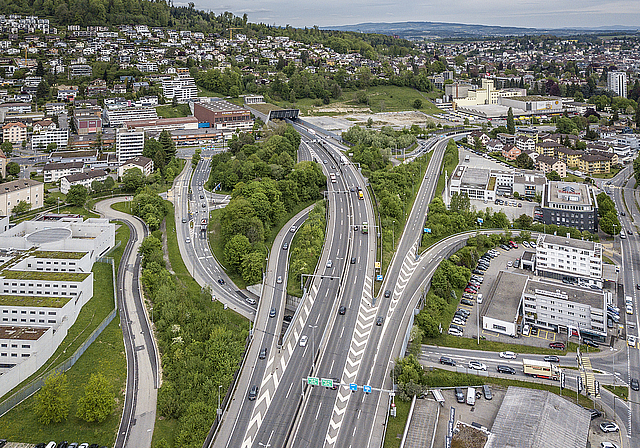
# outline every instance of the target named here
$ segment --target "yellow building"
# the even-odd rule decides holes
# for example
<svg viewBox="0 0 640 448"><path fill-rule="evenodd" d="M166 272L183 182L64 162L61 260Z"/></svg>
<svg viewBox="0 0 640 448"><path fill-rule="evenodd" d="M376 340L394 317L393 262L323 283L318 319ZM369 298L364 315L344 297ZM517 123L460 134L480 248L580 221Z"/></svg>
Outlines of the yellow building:
<svg viewBox="0 0 640 448"><path fill-rule="evenodd" d="M580 160L580 165L579 170L586 174L603 174L610 173L611 166L611 162L610 158L601 155L593 154L583 154Z"/></svg>

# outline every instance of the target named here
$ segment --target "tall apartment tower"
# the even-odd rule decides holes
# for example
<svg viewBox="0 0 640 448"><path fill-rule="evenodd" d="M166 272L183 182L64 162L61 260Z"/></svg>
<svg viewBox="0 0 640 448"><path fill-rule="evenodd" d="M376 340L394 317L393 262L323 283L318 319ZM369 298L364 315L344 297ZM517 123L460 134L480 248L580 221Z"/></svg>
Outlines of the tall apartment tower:
<svg viewBox="0 0 640 448"><path fill-rule="evenodd" d="M116 156L120 165L128 160L142 155L144 147L144 140L145 136L144 131L129 131L123 128L121 128L116 130Z"/></svg>
<svg viewBox="0 0 640 448"><path fill-rule="evenodd" d="M607 77L607 89L614 92L616 96L627 97L627 77L626 72L616 71L608 72Z"/></svg>

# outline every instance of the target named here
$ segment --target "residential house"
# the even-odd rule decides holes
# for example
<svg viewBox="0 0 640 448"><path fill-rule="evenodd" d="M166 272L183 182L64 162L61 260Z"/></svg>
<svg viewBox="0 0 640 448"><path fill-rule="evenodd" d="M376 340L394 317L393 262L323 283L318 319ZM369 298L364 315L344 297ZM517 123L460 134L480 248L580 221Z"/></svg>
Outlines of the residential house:
<svg viewBox="0 0 640 448"><path fill-rule="evenodd" d="M67 194L72 186L77 185L81 185L90 190L92 182L96 181L103 182L108 176L104 170L95 170L85 173L78 173L69 175L61 178L60 181L60 193Z"/></svg>
<svg viewBox="0 0 640 448"><path fill-rule="evenodd" d="M555 152L554 156L559 159L565 162L569 168L579 168L579 163L580 157L582 156L582 152L571 149L564 146L559 146L555 148Z"/></svg>
<svg viewBox="0 0 640 448"><path fill-rule="evenodd" d="M503 157L508 160L513 161L522 153L522 150L518 147L510 144L506 144L503 148L501 152Z"/></svg>
<svg viewBox="0 0 640 448"><path fill-rule="evenodd" d="M549 157L556 157L556 149L563 146L562 144L552 141L546 140L548 141L541 141L536 144L535 150L541 155Z"/></svg>
<svg viewBox="0 0 640 448"><path fill-rule="evenodd" d="M3 131L3 141L7 141L15 144L19 144L27 139L27 125L23 123L19 122L12 122L4 125L2 129Z"/></svg>
<svg viewBox="0 0 640 448"><path fill-rule="evenodd" d="M32 128L33 132L36 133L46 130L55 130L57 127L56 123L49 119L47 119L43 120L37 121L33 123Z"/></svg>
<svg viewBox="0 0 640 448"><path fill-rule="evenodd" d="M562 178L566 178L566 163L556 158L543 155L539 155L536 161L538 170L539 170L546 174L550 173L551 171L555 171Z"/></svg>
<svg viewBox="0 0 640 448"><path fill-rule="evenodd" d="M44 184L30 179L20 179L0 184L0 216L10 214L12 210L20 201L24 201L30 204L32 208L39 208L43 206L44 192Z"/></svg>
<svg viewBox="0 0 640 448"><path fill-rule="evenodd" d="M44 181L46 183L51 183L56 182L63 177L73 174L81 173L83 170L84 162L79 162L57 163L49 162L43 167Z"/></svg>
<svg viewBox="0 0 640 448"><path fill-rule="evenodd" d="M530 137L522 135L516 138L516 145L519 150L520 148L520 151L524 151L535 150L536 143L534 139Z"/></svg>
<svg viewBox="0 0 640 448"><path fill-rule="evenodd" d="M588 175L599 174L605 174L610 172L611 166L611 158L601 155L590 153L581 155L579 170Z"/></svg>
<svg viewBox="0 0 640 448"><path fill-rule="evenodd" d="M142 156L137 156L121 164L118 168L118 177L122 178L122 177L127 170L134 169L139 169L145 177L153 173L154 168L154 164L152 159Z"/></svg>
<svg viewBox="0 0 640 448"><path fill-rule="evenodd" d="M483 146L486 146L489 141L491 140L490 136L485 133L481 131L472 131L469 136L468 140L470 144L474 144L476 138L480 139L480 142L481 140Z"/></svg>
<svg viewBox="0 0 640 448"><path fill-rule="evenodd" d="M500 140L496 139L491 139L486 143L486 148L487 152L501 152L505 145Z"/></svg>

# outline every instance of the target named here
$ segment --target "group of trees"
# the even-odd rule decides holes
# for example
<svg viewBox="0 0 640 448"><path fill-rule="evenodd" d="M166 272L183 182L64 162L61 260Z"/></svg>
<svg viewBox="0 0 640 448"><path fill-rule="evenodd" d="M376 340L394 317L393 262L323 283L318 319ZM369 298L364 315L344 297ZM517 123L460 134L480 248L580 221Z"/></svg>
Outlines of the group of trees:
<svg viewBox="0 0 640 448"><path fill-rule="evenodd" d="M609 235L613 235L619 233L621 230L621 226L617 214L614 201L604 192L600 192L597 196L599 221L600 229Z"/></svg>
<svg viewBox="0 0 640 448"><path fill-rule="evenodd" d="M61 422L67 420L71 407L71 395L67 376L63 373L49 375L44 384L35 396L34 411L39 422L45 425ZM76 416L84 421L101 423L111 415L115 406L115 395L109 382L102 373L92 374L84 389L84 394L78 399Z"/></svg>
<svg viewBox="0 0 640 448"><path fill-rule="evenodd" d="M162 177L169 181L173 180L180 170L180 166L176 158L176 147L169 132L166 130L162 130L157 140L150 138L145 141L143 152L143 156L153 159L154 165L154 169L161 174Z"/></svg>
<svg viewBox="0 0 640 448"><path fill-rule="evenodd" d="M389 157L393 150L400 150L408 148L416 142L416 136L412 133L410 129L404 129L400 131L395 131L391 126L385 126L379 131L374 130L358 126L354 126L342 134L342 139L357 147L359 145L366 148L370 147L379 151L383 157ZM365 165L369 165L366 160L356 160L356 155L354 154L354 161L361 163L364 169ZM372 171L376 169L374 166L367 167ZM354 147L354 151L358 149Z"/></svg>
<svg viewBox="0 0 640 448"><path fill-rule="evenodd" d="M131 205L131 209L135 215L139 216L149 227L152 231L157 230L168 212L171 205L161 198L154 189L149 186L141 188L133 198Z"/></svg>
<svg viewBox="0 0 640 448"><path fill-rule="evenodd" d="M289 278L287 284L287 289L290 294L302 297L302 288L300 284L301 278L301 274L312 274L317 264L319 258L321 254L325 236L326 222L326 207L324 202L317 202L304 223L298 230L290 249L290 255Z"/></svg>
<svg viewBox="0 0 640 448"><path fill-rule="evenodd" d="M219 385L225 392L233 380L233 375L242 356L249 327L239 325L240 321L232 321L219 302L213 302L209 289L203 289L198 293L190 292L182 281L177 280L166 268L160 239L153 235L144 239L140 247L142 258L142 282L147 299L153 303L154 311L153 315L158 343L162 358L163 383L158 393L157 410L162 417L178 420L177 427L174 432L174 445L182 447L200 447L214 418Z"/></svg>
<svg viewBox="0 0 640 448"><path fill-rule="evenodd" d="M234 139L230 144L230 151L213 157L211 173L207 185L209 189L214 189L219 185L222 190L232 191L230 203L222 210L220 218L220 236L225 242L225 257L230 269L241 275L247 284L257 283L261 280L262 270L267 251L265 243L272 231L286 215L301 205L321 198L320 192L326 183L326 179L317 163L309 162L295 163L301 136L289 125L278 127L271 136L260 142L254 142L252 137L244 135Z"/></svg>

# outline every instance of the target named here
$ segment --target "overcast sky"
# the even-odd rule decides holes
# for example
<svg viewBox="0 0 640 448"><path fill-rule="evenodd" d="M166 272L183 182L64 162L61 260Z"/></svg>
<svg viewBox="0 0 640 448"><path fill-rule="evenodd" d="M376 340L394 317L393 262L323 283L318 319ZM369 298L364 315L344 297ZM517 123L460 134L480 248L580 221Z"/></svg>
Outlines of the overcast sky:
<svg viewBox="0 0 640 448"><path fill-rule="evenodd" d="M213 11L217 13L228 11L240 16L246 12L250 22L302 27L346 25L367 22L393 22L416 21L449 22L472 24L548 28L575 27L593 27L613 25L640 26L640 0L440 0L314 0L289 1L281 0L222 0L218 3L211 0L194 0L197 8Z"/></svg>

